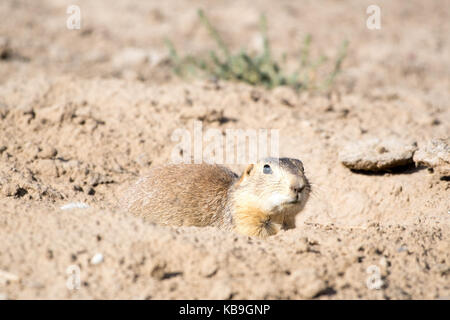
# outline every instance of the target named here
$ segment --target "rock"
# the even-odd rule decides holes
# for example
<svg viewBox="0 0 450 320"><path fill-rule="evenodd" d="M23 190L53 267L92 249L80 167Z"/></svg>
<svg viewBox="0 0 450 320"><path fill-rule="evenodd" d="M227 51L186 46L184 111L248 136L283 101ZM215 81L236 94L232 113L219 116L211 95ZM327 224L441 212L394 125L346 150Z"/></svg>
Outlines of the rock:
<svg viewBox="0 0 450 320"><path fill-rule="evenodd" d="M71 202L73 203L69 203L60 207L61 210L81 209L84 209L89 208L89 205L86 204L81 202Z"/></svg>
<svg viewBox="0 0 450 320"><path fill-rule="evenodd" d="M8 282L18 281L19 279L20 278L16 275L12 273L6 271L0 270L0 284L2 284L2 285Z"/></svg>
<svg viewBox="0 0 450 320"><path fill-rule="evenodd" d="M339 154L339 158L343 165L353 170L374 171L382 171L402 166L408 165L413 163L413 155L417 148L414 144L408 144L393 138L384 140L382 140L375 138L351 143L344 147Z"/></svg>
<svg viewBox="0 0 450 320"><path fill-rule="evenodd" d="M450 175L450 138L445 139L433 139L424 147L419 148L415 153L413 159L416 165L423 165L427 167L432 168L441 175L446 176Z"/></svg>
<svg viewBox="0 0 450 320"><path fill-rule="evenodd" d="M94 265L96 265L102 263L104 259L102 254L100 253L95 254L92 258L91 257L90 263Z"/></svg>

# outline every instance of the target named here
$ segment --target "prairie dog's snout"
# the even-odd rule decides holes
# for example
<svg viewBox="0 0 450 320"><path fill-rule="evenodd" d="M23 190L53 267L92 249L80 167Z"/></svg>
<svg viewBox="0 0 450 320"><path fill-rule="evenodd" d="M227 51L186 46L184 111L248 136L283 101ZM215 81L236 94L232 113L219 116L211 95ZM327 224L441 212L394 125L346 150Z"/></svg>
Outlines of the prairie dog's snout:
<svg viewBox="0 0 450 320"><path fill-rule="evenodd" d="M295 179L295 180L291 185L291 189L297 201L301 196L302 194L306 187L306 182L303 180L305 179L297 178L299 179Z"/></svg>
<svg viewBox="0 0 450 320"><path fill-rule="evenodd" d="M290 175L290 187L297 201L301 199L303 195L304 197L309 190L309 183L305 176L303 164L298 160L296 159L290 159L290 162L295 164L296 168L292 168L292 175Z"/></svg>

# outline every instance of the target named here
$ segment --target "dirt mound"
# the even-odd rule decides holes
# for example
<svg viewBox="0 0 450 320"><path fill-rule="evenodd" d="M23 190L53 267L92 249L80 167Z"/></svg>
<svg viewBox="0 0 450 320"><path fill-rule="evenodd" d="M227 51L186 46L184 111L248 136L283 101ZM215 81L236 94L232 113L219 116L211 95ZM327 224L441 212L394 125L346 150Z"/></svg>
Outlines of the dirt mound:
<svg viewBox="0 0 450 320"><path fill-rule="evenodd" d="M0 63L0 298L128 298L145 299L195 298L219 299L240 298L317 298L321 299L364 298L387 299L449 298L450 227L448 178L421 166L368 174L352 171L342 165L338 156L347 144L373 137L415 142L420 151L434 139L447 139L450 131L450 73L449 10L443 10L441 2L397 4L382 1L382 30L372 32L365 27L365 5L359 1L294 4L263 1L255 5L217 3L204 6L232 48L238 49L241 43L251 43L258 34L259 13L270 9L269 30L275 55L286 50L288 63L296 58L304 32L312 32L319 51L332 54L344 37L350 39L349 55L332 94L296 93L286 87L269 90L237 83L203 80L184 82L173 77L165 63L162 39L169 34L177 45L195 53L209 49L208 34L199 30L193 2L171 3L128 1L113 8L108 1L79 1L84 21L80 31L65 29L65 5L55 1L7 1L0 3L0 33L6 40L0 41L0 50L8 52ZM170 228L148 224L117 209L117 201L128 184L154 165L168 163L177 143L170 138L178 127L193 132L194 121L202 121L203 129L280 129L280 155L302 159L314 193L298 219L296 228L262 241L210 228ZM233 171L240 172L245 166L232 164Z"/></svg>

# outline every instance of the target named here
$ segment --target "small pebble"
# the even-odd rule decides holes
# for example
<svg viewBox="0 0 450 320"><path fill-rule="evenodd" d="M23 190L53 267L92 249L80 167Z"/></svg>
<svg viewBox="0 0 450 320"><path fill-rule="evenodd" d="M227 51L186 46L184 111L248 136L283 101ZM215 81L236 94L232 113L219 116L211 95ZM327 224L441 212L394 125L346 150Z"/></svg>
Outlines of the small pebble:
<svg viewBox="0 0 450 320"><path fill-rule="evenodd" d="M81 202L71 202L73 203L69 203L60 207L61 210L81 209L84 209L89 208L89 205L86 204Z"/></svg>
<svg viewBox="0 0 450 320"><path fill-rule="evenodd" d="M100 253L98 253L96 254L92 257L90 262L92 263L90 264L96 265L102 263L104 259L102 254Z"/></svg>
<svg viewBox="0 0 450 320"><path fill-rule="evenodd" d="M19 279L20 278L16 275L6 271L0 270L0 284L3 284L7 282L8 281L18 281Z"/></svg>

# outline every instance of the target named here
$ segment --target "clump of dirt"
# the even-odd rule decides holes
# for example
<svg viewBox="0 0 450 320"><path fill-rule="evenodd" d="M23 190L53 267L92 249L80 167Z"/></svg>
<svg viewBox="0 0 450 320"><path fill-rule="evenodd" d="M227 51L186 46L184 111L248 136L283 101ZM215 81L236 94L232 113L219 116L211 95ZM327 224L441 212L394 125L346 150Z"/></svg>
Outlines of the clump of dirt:
<svg viewBox="0 0 450 320"><path fill-rule="evenodd" d="M414 154L414 160L417 165L424 165L435 171L444 178L450 176L450 138L445 139L435 139L430 141L429 143Z"/></svg>
<svg viewBox="0 0 450 320"><path fill-rule="evenodd" d="M347 167L354 170L369 171L378 172L413 164L413 155L417 148L412 144L406 144L392 138L384 141L383 142L376 138L375 139L371 139L355 142L344 147L339 154L340 161Z"/></svg>

